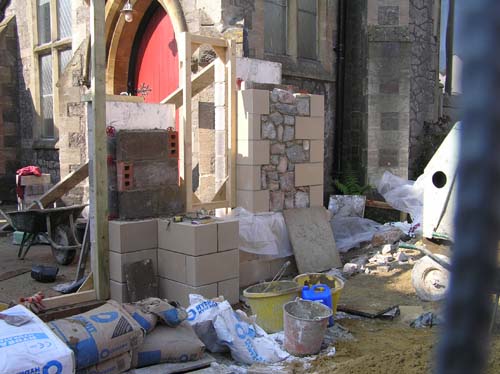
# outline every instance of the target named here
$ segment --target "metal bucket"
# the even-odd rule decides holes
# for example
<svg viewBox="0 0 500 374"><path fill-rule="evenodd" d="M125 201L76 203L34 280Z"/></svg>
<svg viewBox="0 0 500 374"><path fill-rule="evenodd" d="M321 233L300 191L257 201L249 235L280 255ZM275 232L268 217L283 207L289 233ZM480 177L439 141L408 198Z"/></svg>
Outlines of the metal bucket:
<svg viewBox="0 0 500 374"><path fill-rule="evenodd" d="M286 303L283 307L284 325L284 347L286 351L295 356L304 356L316 354L320 351L329 319L332 315L332 310L323 304L316 302L304 300L297 300Z"/></svg>

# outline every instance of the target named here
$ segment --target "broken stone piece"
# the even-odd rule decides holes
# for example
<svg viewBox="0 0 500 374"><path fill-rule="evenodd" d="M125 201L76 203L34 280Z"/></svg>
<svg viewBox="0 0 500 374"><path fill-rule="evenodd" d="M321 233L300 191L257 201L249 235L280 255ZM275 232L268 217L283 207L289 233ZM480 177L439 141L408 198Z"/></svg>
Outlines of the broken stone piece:
<svg viewBox="0 0 500 374"><path fill-rule="evenodd" d="M348 275L353 275L357 273L358 273L359 269L358 265L354 263L346 263L343 268L343 273L347 274Z"/></svg>
<svg viewBox="0 0 500 374"><path fill-rule="evenodd" d="M382 247L381 252L383 254L387 254L392 252L392 248L391 244L386 244Z"/></svg>
<svg viewBox="0 0 500 374"><path fill-rule="evenodd" d="M402 262L406 262L410 259L409 258L404 252L397 252L394 257L396 261Z"/></svg>
<svg viewBox="0 0 500 374"><path fill-rule="evenodd" d="M400 229L396 228L392 228L392 229L374 234L371 242L374 247L381 246L387 244L392 244L400 240L404 235L404 234Z"/></svg>
<svg viewBox="0 0 500 374"><path fill-rule="evenodd" d="M377 272L382 273L388 273L390 271L391 267L388 265L384 265L380 266L377 266Z"/></svg>

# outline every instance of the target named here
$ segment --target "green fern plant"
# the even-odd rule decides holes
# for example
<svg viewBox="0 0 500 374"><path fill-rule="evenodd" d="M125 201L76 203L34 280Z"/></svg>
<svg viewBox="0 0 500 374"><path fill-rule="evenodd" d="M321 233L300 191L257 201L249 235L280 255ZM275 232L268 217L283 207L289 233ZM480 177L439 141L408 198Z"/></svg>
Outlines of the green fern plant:
<svg viewBox="0 0 500 374"><path fill-rule="evenodd" d="M334 180L334 184L337 189L341 194L346 195L363 195L372 188L369 184L364 186L360 185L356 174L348 164L346 167L342 177L342 181L338 179Z"/></svg>

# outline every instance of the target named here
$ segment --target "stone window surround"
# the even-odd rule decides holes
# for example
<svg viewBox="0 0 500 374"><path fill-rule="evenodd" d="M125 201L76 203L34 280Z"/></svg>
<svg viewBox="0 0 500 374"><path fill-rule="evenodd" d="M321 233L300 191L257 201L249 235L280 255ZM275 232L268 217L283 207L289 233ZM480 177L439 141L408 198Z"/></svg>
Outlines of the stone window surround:
<svg viewBox="0 0 500 374"><path fill-rule="evenodd" d="M287 55L277 55L262 50L263 58L267 60L282 63L283 67L283 74L287 75L331 81L335 81L331 60L328 54L328 48L331 48L331 43L330 36L322 37L322 33L325 33L328 28L326 26L331 15L328 14L328 1L317 1L317 30L316 34L317 44L317 60L312 60L298 57L297 22L289 22L293 14L297 19L298 13L298 0L288 0L287 8L288 12L287 29ZM304 67L307 67L307 73L304 73ZM264 32L265 36L265 30L263 26Z"/></svg>
<svg viewBox="0 0 500 374"><path fill-rule="evenodd" d="M58 34L58 23L57 0L50 0L50 20L51 40L50 42L39 45L38 40L38 16L37 12L38 8L38 0L32 0L28 3L31 7L33 34L33 56L32 73L33 79L31 83L32 87L34 107L37 114L37 124L33 128L34 148L45 149L55 149L59 138L58 128L59 108L58 79L61 73L59 69L60 62L59 55L61 51L72 49L72 41L71 37L59 39ZM41 107L40 78L40 56L49 54L52 54L52 82L53 102L54 138L42 138L41 131L42 124Z"/></svg>

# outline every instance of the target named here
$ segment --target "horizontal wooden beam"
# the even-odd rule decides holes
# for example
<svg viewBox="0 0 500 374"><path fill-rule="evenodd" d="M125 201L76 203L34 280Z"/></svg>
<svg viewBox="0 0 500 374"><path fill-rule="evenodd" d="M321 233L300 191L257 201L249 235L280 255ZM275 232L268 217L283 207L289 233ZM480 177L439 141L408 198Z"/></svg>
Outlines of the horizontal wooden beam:
<svg viewBox="0 0 500 374"><path fill-rule="evenodd" d="M215 201L203 203L204 202L197 204L192 204L193 211L194 210L201 210L199 209L212 210L222 208L226 208L231 206L230 202L226 200L222 201Z"/></svg>
<svg viewBox="0 0 500 374"><path fill-rule="evenodd" d="M75 304L87 302L96 300L96 294L95 290L91 290L87 291L65 295L57 296L49 298L43 299L42 303L43 303L47 310L65 306L70 306Z"/></svg>
<svg viewBox="0 0 500 374"><path fill-rule="evenodd" d="M226 40L224 39L214 37L204 36L202 35L190 34L191 44L197 45L206 44L211 46L222 47L227 47L228 44Z"/></svg>
<svg viewBox="0 0 500 374"><path fill-rule="evenodd" d="M192 86L192 96L194 96L202 91L214 82L215 68L215 61L213 61L204 68L197 74L193 77L191 82ZM161 104L174 104L176 107L176 109L182 106L183 92L182 86L180 87L172 93L167 97L161 101Z"/></svg>

